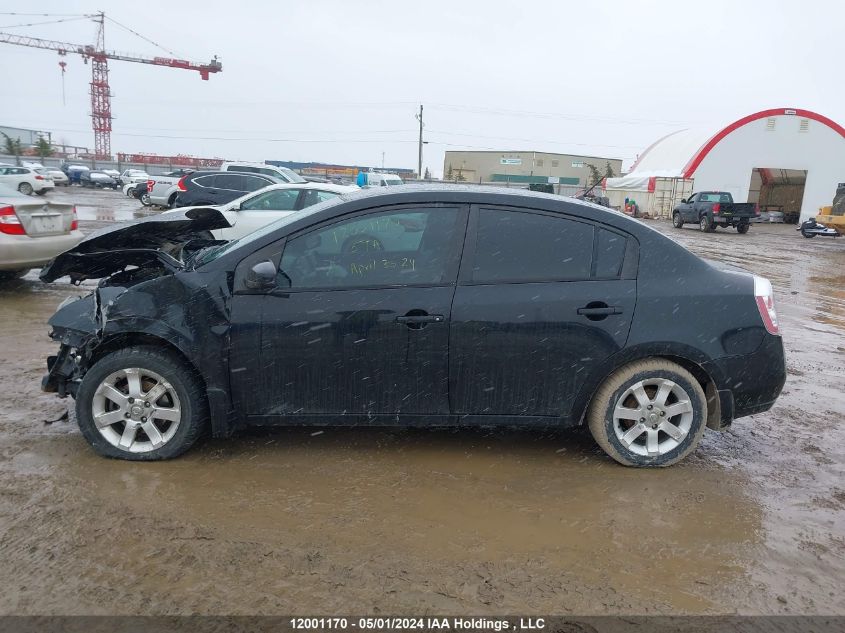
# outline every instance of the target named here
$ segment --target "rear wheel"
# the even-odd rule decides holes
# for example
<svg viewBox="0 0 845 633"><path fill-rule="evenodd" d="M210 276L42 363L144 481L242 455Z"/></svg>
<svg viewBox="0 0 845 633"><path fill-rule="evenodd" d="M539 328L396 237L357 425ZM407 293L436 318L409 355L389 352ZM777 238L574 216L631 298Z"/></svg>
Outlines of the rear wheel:
<svg viewBox="0 0 845 633"><path fill-rule="evenodd" d="M713 232L715 229L713 224L710 220L707 215L702 215L699 223L701 232Z"/></svg>
<svg viewBox="0 0 845 633"><path fill-rule="evenodd" d="M621 464L629 466L669 466L679 461L695 449L706 427L707 407L704 391L696 379L682 367L668 360L656 358L637 362L619 369L606 379L593 398L587 413L588 425L595 440L608 455Z"/></svg>
<svg viewBox="0 0 845 633"><path fill-rule="evenodd" d="M19 183L18 190L19 192L25 195L31 195L33 192L33 188L31 184L25 182Z"/></svg>
<svg viewBox="0 0 845 633"><path fill-rule="evenodd" d="M684 224L684 222L680 214L681 213L675 212L673 215L673 226L676 228L682 228Z"/></svg>
<svg viewBox="0 0 845 633"><path fill-rule="evenodd" d="M199 438L207 425L207 407L204 390L198 377L174 354L148 347L130 347L109 354L98 360L85 375L76 396L77 419L82 433L97 453L104 456L136 461L147 461L173 458L188 450Z"/></svg>
<svg viewBox="0 0 845 633"><path fill-rule="evenodd" d="M174 208L176 202L177 196L177 194L173 194L168 200L168 208Z"/></svg>
<svg viewBox="0 0 845 633"><path fill-rule="evenodd" d="M750 227L750 224L746 223L740 223L737 227L737 232L740 234L744 234L748 232Z"/></svg>

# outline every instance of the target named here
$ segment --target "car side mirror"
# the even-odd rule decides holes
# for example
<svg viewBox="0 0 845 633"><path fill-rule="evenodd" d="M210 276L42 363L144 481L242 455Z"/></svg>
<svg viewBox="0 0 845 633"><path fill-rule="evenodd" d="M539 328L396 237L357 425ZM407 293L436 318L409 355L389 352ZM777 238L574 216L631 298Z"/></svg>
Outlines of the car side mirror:
<svg viewBox="0 0 845 633"><path fill-rule="evenodd" d="M688 202L689 201L685 198L684 198L680 200L682 204L687 204Z"/></svg>
<svg viewBox="0 0 845 633"><path fill-rule="evenodd" d="M247 288L255 290L268 290L276 287L276 267L270 260L266 260L254 264L249 270L246 277L245 284Z"/></svg>

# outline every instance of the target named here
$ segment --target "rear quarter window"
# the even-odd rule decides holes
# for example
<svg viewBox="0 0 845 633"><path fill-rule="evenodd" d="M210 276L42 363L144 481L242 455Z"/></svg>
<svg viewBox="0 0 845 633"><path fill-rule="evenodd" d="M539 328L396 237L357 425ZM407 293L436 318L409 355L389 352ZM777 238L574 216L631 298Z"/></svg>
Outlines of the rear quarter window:
<svg viewBox="0 0 845 633"><path fill-rule="evenodd" d="M582 280L591 278L593 254L594 229L592 225L561 217L544 215L528 212L481 208L479 212L475 255L471 281L479 283L552 281L559 280Z"/></svg>
<svg viewBox="0 0 845 633"><path fill-rule="evenodd" d="M627 244L627 240L624 236L602 228L597 230L595 258L596 258L595 277L600 278L617 278L620 274L624 259Z"/></svg>

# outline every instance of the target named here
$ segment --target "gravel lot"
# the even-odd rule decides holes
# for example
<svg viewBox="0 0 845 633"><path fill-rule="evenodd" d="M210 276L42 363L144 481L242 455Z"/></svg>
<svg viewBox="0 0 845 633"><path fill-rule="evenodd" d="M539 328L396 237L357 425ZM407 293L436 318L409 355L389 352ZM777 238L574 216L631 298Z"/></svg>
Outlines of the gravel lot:
<svg viewBox="0 0 845 633"><path fill-rule="evenodd" d="M601 453L586 432L460 430L456 431L277 429L206 443L177 461L143 464L101 459L88 449L75 423L43 424L64 412L66 403L38 389L47 354L55 353L45 324L59 302L81 290L63 283L41 284L33 271L24 280L0 286L0 346L4 351L0 416L0 614L322 614L339 613L778 614L845 614L845 240L802 239L791 225L755 225L747 235L721 229L711 235L653 220L651 224L697 253L727 261L770 277L775 288L790 373L783 395L771 412L738 420L727 434L708 431L698 451L679 466L663 470L623 469ZM48 194L78 203L83 231L150 212L118 192L69 189Z"/></svg>

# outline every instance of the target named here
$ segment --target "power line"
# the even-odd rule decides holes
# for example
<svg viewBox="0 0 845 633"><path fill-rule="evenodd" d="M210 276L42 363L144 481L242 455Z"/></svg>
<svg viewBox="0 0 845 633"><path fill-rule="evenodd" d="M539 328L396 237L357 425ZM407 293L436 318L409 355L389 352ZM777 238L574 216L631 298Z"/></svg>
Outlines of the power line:
<svg viewBox="0 0 845 633"><path fill-rule="evenodd" d="M85 15L79 17L72 17L63 19L39 22L17 24L11 25L0 26L0 29L6 29L24 27L28 27L49 24L54 24L80 20L87 19L91 16Z"/></svg>
<svg viewBox="0 0 845 633"><path fill-rule="evenodd" d="M589 121L609 123L634 124L641 124L646 123L672 125L687 125L692 124L696 122L649 119L604 117L585 115L577 115L562 113L538 112L457 104L432 103L432 107L453 111L457 111L480 114L542 118L551 119L556 118L574 121Z"/></svg>
<svg viewBox="0 0 845 633"><path fill-rule="evenodd" d="M564 141L553 141L545 139L532 139L498 136L481 135L468 133L463 133L447 131L429 130L431 134L443 134L453 136L459 136L484 139L513 141L531 143L542 143L560 145L565 145L589 147L603 147L619 149L638 149L642 147L641 145L617 145L597 143L580 143Z"/></svg>
<svg viewBox="0 0 845 633"><path fill-rule="evenodd" d="M162 50L175 57L184 57L168 49L154 41L144 36L130 28L118 22L109 16L105 16L107 20L122 28L131 33Z"/></svg>

